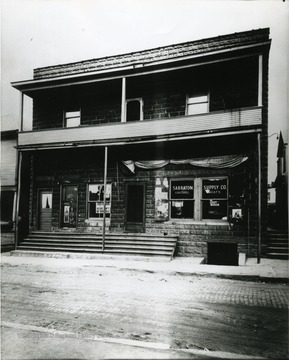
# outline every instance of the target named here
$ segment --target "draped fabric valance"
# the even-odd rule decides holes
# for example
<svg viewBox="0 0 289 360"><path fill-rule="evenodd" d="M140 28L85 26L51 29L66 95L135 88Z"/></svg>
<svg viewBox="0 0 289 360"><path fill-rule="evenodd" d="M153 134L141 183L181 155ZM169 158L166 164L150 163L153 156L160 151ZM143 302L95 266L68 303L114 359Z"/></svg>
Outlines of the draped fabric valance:
<svg viewBox="0 0 289 360"><path fill-rule="evenodd" d="M243 155L227 155L223 156L220 156L204 158L197 158L177 160L171 159L173 160L155 160L139 161L127 160L122 162L128 170L133 173L135 172L135 167L146 169L158 169L163 167L169 164L189 164L193 166L200 167L220 169L236 167L248 159L248 157Z"/></svg>

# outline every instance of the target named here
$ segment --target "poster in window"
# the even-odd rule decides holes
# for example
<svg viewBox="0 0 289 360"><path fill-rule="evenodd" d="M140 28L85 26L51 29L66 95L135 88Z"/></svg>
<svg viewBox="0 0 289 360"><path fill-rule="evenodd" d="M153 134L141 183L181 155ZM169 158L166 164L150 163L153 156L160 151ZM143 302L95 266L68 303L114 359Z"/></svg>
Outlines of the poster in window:
<svg viewBox="0 0 289 360"><path fill-rule="evenodd" d="M239 209L232 209L232 218L236 220L242 220L242 209L238 208Z"/></svg>
<svg viewBox="0 0 289 360"><path fill-rule="evenodd" d="M205 219L217 219L221 220L222 219L224 220L227 216L227 201L225 200L217 200L211 199L209 200L204 200L202 201L203 205L202 210L202 218Z"/></svg>
<svg viewBox="0 0 289 360"><path fill-rule="evenodd" d="M168 182L167 178L156 178L155 187L155 219L158 221L167 221L169 217L169 213L168 192Z"/></svg>
<svg viewBox="0 0 289 360"><path fill-rule="evenodd" d="M68 224L70 222L69 218L70 220L70 207L69 205L65 205L64 208L64 218L63 222Z"/></svg>
<svg viewBox="0 0 289 360"><path fill-rule="evenodd" d="M202 182L202 198L205 199L227 199L227 179L204 179Z"/></svg>
<svg viewBox="0 0 289 360"><path fill-rule="evenodd" d="M177 199L194 199L194 184L193 180L175 180L171 181L171 198L172 200Z"/></svg>

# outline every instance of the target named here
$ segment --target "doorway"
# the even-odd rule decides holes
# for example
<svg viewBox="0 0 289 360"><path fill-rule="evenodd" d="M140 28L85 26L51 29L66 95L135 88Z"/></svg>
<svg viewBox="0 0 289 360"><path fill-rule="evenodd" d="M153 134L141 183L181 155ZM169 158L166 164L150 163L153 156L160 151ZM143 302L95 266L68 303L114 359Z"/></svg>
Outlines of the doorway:
<svg viewBox="0 0 289 360"><path fill-rule="evenodd" d="M48 191L44 190L39 192L39 230L44 231L51 231L52 221L52 191Z"/></svg>
<svg viewBox="0 0 289 360"><path fill-rule="evenodd" d="M125 230L128 232L145 232L145 183L134 183L132 184L126 184L126 215Z"/></svg>
<svg viewBox="0 0 289 360"><path fill-rule="evenodd" d="M77 215L78 191L78 187L74 185L66 185L62 187L62 195L61 216L61 226L63 227L76 228L77 222Z"/></svg>

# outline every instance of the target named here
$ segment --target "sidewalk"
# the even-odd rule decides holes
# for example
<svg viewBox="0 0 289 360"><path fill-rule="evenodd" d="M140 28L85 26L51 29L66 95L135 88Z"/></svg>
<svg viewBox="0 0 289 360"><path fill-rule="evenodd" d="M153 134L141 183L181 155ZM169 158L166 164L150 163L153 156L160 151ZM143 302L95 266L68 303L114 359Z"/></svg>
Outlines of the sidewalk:
<svg viewBox="0 0 289 360"><path fill-rule="evenodd" d="M289 261L262 258L259 265L256 258L247 258L245 265L239 266L228 266L210 265L202 264L204 258L194 257L177 257L171 260L158 257L158 258L123 256L111 256L107 255L66 253L44 252L31 251L26 253L19 251L13 251L9 253L2 253L1 260L2 264L19 265L38 265L68 267L80 267L84 265L94 267L105 267L162 273L172 275L193 275L212 277L219 277L245 280L279 282L288 282L288 269Z"/></svg>

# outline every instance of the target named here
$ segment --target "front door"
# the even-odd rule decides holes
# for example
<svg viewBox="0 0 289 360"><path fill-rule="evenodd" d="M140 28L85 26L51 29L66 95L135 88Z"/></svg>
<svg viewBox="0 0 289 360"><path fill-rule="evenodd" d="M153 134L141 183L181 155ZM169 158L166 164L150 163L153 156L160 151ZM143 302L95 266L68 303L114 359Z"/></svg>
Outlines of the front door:
<svg viewBox="0 0 289 360"><path fill-rule="evenodd" d="M126 219L125 230L129 232L145 232L145 184L139 183L134 183L132 184L127 184L126 189Z"/></svg>
<svg viewBox="0 0 289 360"><path fill-rule="evenodd" d="M52 219L52 191L40 191L39 196L39 230L44 231L51 231Z"/></svg>
<svg viewBox="0 0 289 360"><path fill-rule="evenodd" d="M77 208L78 194L78 190L77 186L73 185L66 185L62 187L62 198L61 219L61 225L62 227L66 227L75 228L77 223Z"/></svg>

